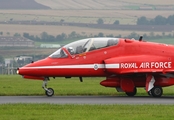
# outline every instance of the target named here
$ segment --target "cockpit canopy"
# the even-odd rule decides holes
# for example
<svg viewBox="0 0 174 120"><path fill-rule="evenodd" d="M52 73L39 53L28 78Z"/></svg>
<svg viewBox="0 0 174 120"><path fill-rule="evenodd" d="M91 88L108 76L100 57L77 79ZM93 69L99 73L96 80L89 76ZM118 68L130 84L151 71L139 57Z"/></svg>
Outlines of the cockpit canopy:
<svg viewBox="0 0 174 120"><path fill-rule="evenodd" d="M66 45L59 49L48 57L55 58L64 58L68 56L67 53L61 48L64 48L72 55L80 54L81 53L90 51L103 48L111 46L118 44L119 40L118 38L87 38L89 39L84 39L73 42Z"/></svg>

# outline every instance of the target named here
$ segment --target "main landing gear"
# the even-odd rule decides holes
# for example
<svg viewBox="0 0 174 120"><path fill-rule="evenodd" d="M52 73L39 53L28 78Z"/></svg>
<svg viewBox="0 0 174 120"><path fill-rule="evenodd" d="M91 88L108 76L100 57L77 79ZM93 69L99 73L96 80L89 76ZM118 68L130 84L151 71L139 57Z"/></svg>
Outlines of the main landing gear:
<svg viewBox="0 0 174 120"><path fill-rule="evenodd" d="M162 87L158 86L154 86L148 93L149 96L156 97L161 97L163 93L163 91ZM132 97L136 95L137 91L136 86L133 91L134 92L125 92L127 96L128 96Z"/></svg>
<svg viewBox="0 0 174 120"><path fill-rule="evenodd" d="M163 91L162 87L158 86L154 86L148 93L150 96L157 97L161 97L163 93Z"/></svg>
<svg viewBox="0 0 174 120"><path fill-rule="evenodd" d="M135 86L133 92L126 92L126 95L131 97L136 95L137 91L136 87Z"/></svg>
<svg viewBox="0 0 174 120"><path fill-rule="evenodd" d="M45 91L45 94L49 97L50 97L54 95L54 90L51 88L47 88L47 83L49 79L50 78L46 78L43 80L43 84L42 87Z"/></svg>

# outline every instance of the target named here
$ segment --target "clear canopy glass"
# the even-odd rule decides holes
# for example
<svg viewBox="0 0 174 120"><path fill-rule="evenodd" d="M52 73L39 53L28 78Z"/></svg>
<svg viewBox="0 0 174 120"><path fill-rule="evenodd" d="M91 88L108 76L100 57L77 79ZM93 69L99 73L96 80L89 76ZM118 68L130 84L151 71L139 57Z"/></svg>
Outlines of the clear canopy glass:
<svg viewBox="0 0 174 120"><path fill-rule="evenodd" d="M84 39L70 43L57 50L57 51L50 55L49 57L54 58L64 58L69 56L67 54L62 48L68 49L66 50L72 55L74 55L86 52L92 51L98 49L105 48L110 46L117 45L119 40L118 38L87 38L89 39Z"/></svg>

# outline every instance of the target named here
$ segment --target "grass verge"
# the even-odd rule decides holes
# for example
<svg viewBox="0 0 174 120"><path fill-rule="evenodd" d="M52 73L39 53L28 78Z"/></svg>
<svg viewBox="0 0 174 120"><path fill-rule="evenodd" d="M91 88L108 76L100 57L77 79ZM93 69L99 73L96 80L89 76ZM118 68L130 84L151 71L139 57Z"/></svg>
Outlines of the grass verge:
<svg viewBox="0 0 174 120"><path fill-rule="evenodd" d="M22 119L29 120L44 120L48 119L53 120L70 120L74 119L79 120L81 119L86 120L121 120L119 119L126 120L146 120L148 119L153 120L160 119L158 120L169 119L167 120L173 119L174 115L173 113L174 107L173 105L67 105L47 104L3 104L1 105L0 106L0 119L5 120L11 120L9 119L18 120L24 120Z"/></svg>
<svg viewBox="0 0 174 120"><path fill-rule="evenodd" d="M114 96L121 95L125 95L124 93L120 93L116 92L115 88L108 88L104 87L99 84L101 81L105 79L106 78L98 78L100 77L94 78L84 78L84 82L80 82L79 79L80 78L75 78L67 79L60 77L62 78L51 79L48 83L48 87L50 87L54 89L55 93L55 95L63 96L70 95L107 95ZM32 95L33 96L42 96L46 94L42 88L42 81L32 80L23 79L21 76L17 75L0 75L0 96L19 96L23 95L28 96ZM170 86L172 87L167 87L163 88L163 95L173 95L174 93L174 87ZM147 94L144 89L145 88L138 88L138 91L137 96L147 96Z"/></svg>

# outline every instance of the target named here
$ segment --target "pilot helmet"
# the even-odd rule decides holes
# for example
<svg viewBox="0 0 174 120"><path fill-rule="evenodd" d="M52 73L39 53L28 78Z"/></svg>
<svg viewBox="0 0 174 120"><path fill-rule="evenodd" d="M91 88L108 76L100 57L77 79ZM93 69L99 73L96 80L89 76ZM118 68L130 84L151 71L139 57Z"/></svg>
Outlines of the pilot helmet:
<svg viewBox="0 0 174 120"><path fill-rule="evenodd" d="M71 55L74 54L74 48L72 47L68 47L68 51L69 51Z"/></svg>

